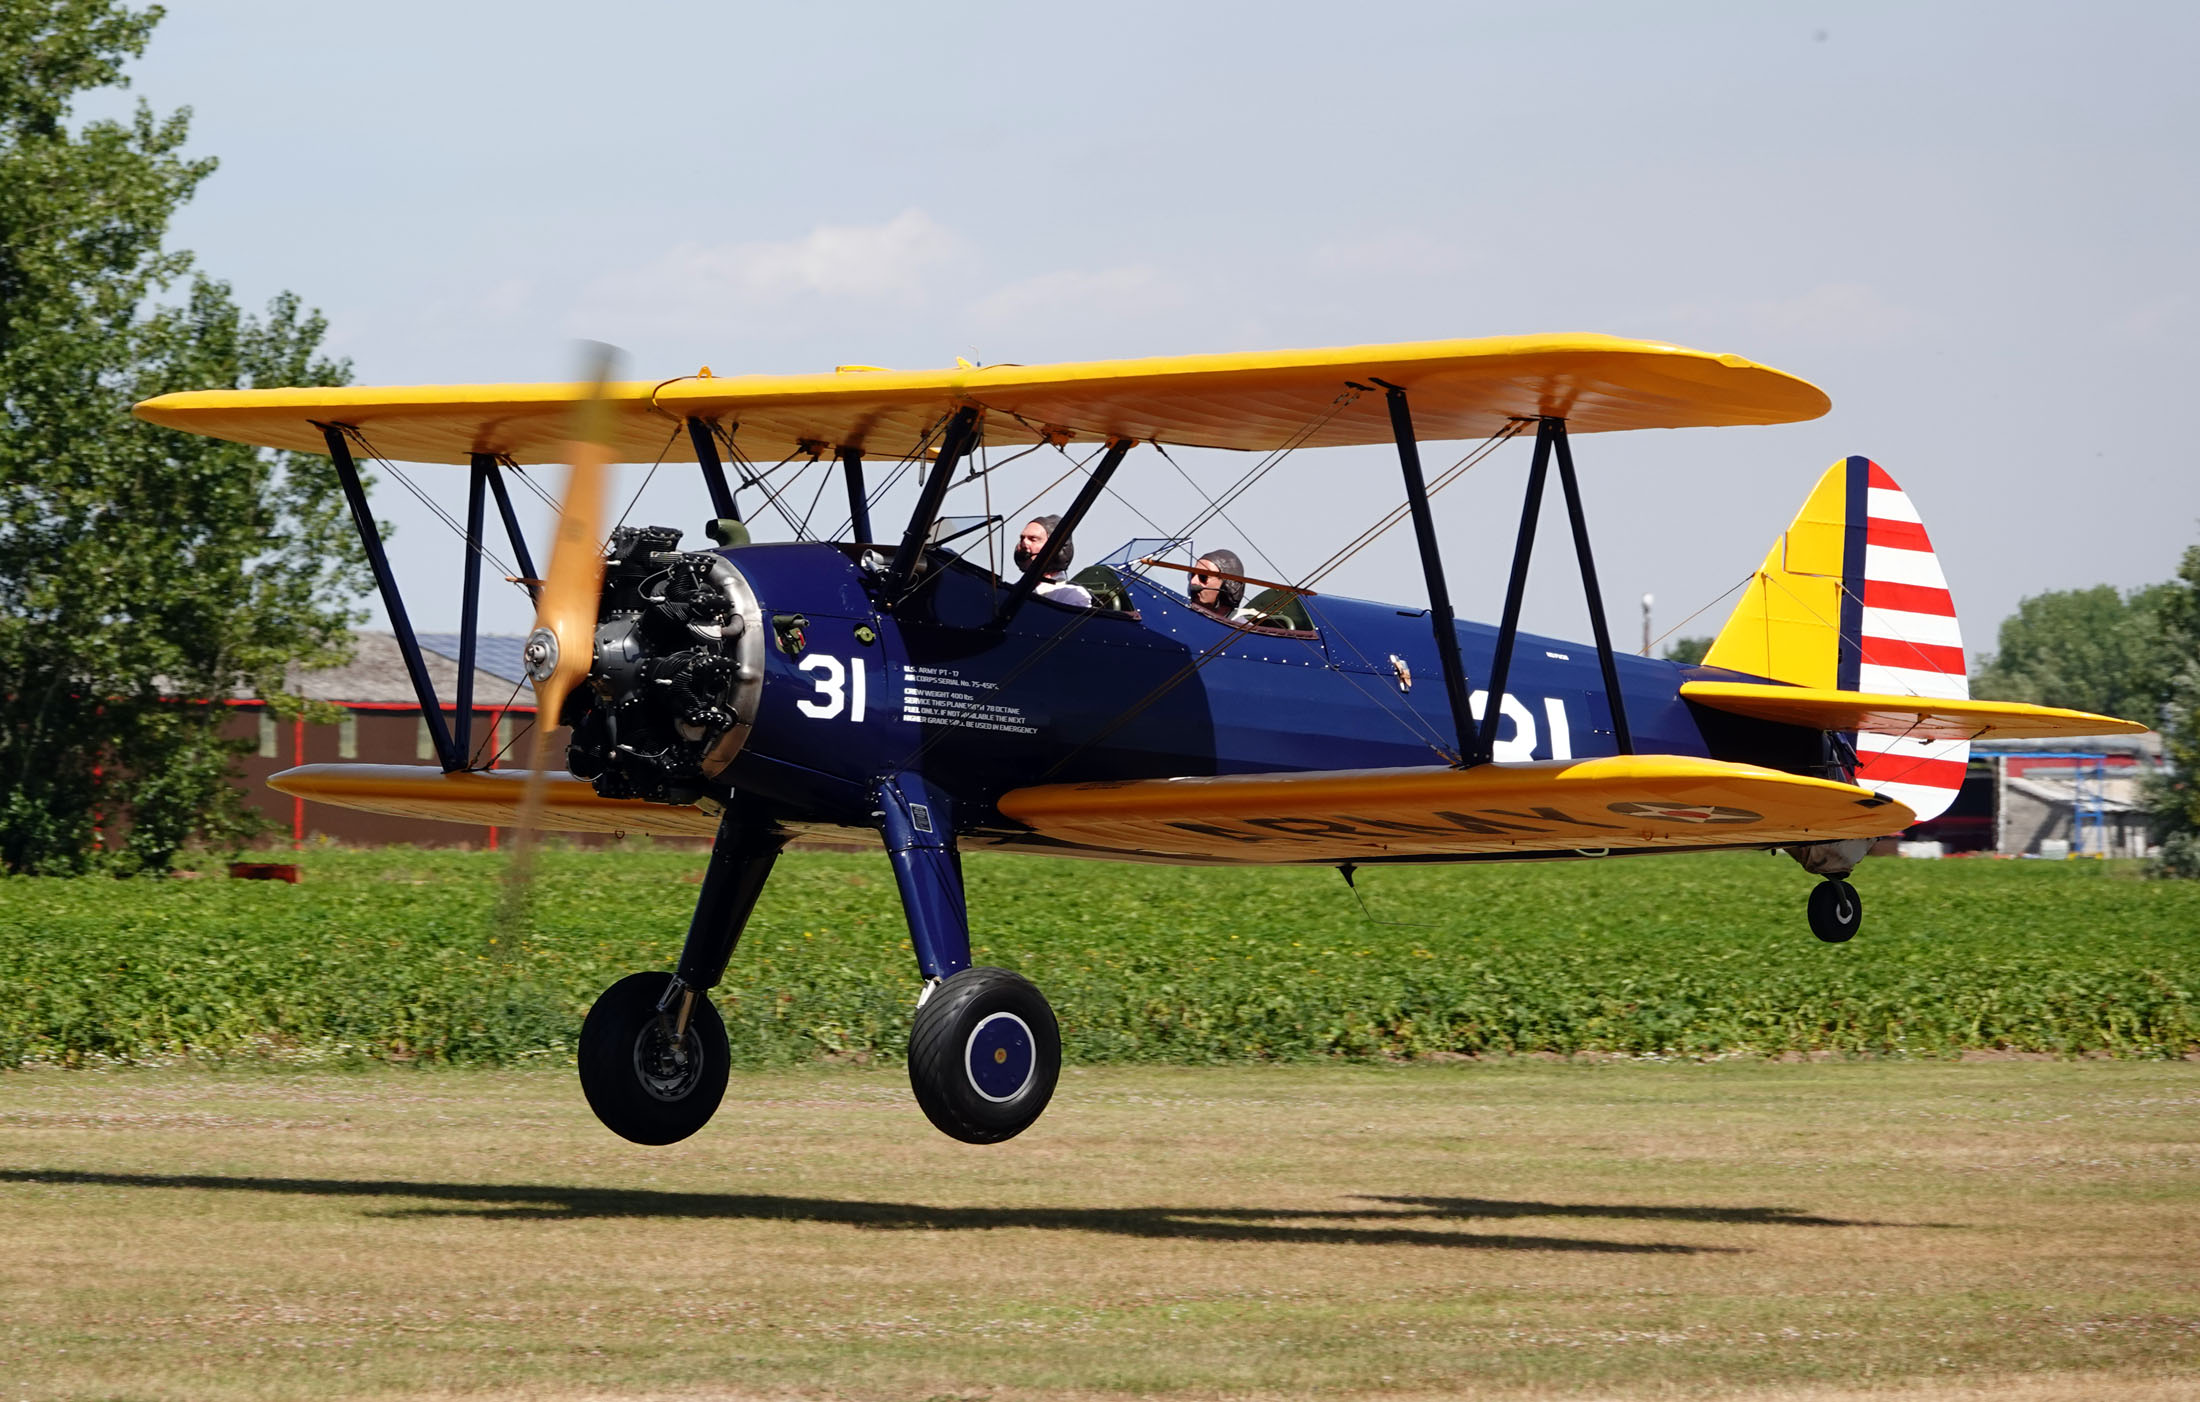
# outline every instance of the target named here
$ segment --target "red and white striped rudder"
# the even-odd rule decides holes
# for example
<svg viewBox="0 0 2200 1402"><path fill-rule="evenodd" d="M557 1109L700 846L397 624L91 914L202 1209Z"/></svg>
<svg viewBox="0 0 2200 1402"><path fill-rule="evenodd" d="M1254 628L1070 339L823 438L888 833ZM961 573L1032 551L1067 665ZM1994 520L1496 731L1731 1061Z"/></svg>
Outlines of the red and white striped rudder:
<svg viewBox="0 0 2200 1402"><path fill-rule="evenodd" d="M1958 621L1947 583L1922 521L1908 495L1878 463L1854 456L1843 464L1851 480L1851 501L1862 496L1861 533L1854 530L1859 515L1850 515L1851 535L1862 535L1861 556L1856 570L1844 569L1840 686L1845 690L1934 698L1968 698L1967 666ZM1968 762L1968 741L1928 741L1866 732L1854 737L1860 763L1856 782L1908 805L1922 822L1944 813L1961 787Z"/></svg>

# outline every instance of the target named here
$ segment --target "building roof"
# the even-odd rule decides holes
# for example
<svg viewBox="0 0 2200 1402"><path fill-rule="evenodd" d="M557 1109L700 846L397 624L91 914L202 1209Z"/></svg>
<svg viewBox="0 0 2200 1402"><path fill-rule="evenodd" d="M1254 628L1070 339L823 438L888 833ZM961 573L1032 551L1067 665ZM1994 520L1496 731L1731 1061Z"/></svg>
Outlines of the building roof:
<svg viewBox="0 0 2200 1402"><path fill-rule="evenodd" d="M510 684L519 684L525 681L526 671L523 655L526 639L523 635L478 634L475 660L477 671L489 673ZM420 633L417 638L424 651L436 653L456 664L461 652L461 635L457 633Z"/></svg>
<svg viewBox="0 0 2200 1402"><path fill-rule="evenodd" d="M285 687L307 699L338 704L419 704L394 633L355 629L353 659L341 667L307 670L294 666L286 673ZM481 635L474 675L473 699L476 709L507 707L530 711L535 701L517 661L525 639L508 635ZM421 635L422 654L437 698L445 707L454 704L458 689L458 634Z"/></svg>
<svg viewBox="0 0 2200 1402"><path fill-rule="evenodd" d="M2163 741L2159 732L2150 731L2138 734L2091 736L2058 736L2039 739L1998 740L1974 742L1971 752L1976 755L2008 754L2014 756L2030 751L2065 752L2111 755L2126 755L2159 762L2163 754Z"/></svg>
<svg viewBox="0 0 2200 1402"><path fill-rule="evenodd" d="M2104 813L2141 813L2146 811L2137 778L2116 777L2089 781L2083 794L2089 807L2096 807ZM2009 788L2055 808L2075 808L2081 795L2080 784L2072 778L2043 775L2036 772L2026 776L2011 776L2006 781Z"/></svg>

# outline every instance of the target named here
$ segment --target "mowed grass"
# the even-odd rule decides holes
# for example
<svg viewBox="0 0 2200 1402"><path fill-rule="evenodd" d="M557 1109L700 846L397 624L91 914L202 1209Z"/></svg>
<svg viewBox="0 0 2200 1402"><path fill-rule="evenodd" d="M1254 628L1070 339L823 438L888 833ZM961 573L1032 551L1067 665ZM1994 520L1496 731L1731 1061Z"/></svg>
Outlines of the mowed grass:
<svg viewBox="0 0 2200 1402"><path fill-rule="evenodd" d="M1684 1056L1815 1053L1940 1056L1983 1050L2175 1058L2200 1047L2200 883L2144 881L2133 863L1873 860L1859 871L1866 925L1854 943L1827 947L1808 935L1802 905L1813 881L1782 856L1731 854L1544 864L1362 871L1367 913L1330 870L1203 870L977 855L967 861L977 959L1026 972L1055 1002L1074 1063L1289 1061L1532 1053ZM224 879L0 881L0 1066L158 1060L421 1061L482 1065L568 1060L582 1015L599 990L629 971L672 967L697 889L703 854L632 845L620 850L545 852L532 927L521 941L491 928L503 858L491 853L309 851L301 886ZM742 1066L900 1058L918 985L894 886L883 857L795 854L783 859L718 994Z"/></svg>
<svg viewBox="0 0 2200 1402"><path fill-rule="evenodd" d="M840 1397L856 1399L1745 1397L2162 1400L2200 1395L2200 1065L2157 1061L1554 1063L1515 1060L1435 1065L1073 1068L1040 1125L1012 1143L974 1150L933 1133L892 1068L818 1067L738 1073L719 1119L688 1143L652 1151L624 1144L594 1125L568 1076L547 1071L29 1071L0 1076L0 1398L91 1399Z"/></svg>

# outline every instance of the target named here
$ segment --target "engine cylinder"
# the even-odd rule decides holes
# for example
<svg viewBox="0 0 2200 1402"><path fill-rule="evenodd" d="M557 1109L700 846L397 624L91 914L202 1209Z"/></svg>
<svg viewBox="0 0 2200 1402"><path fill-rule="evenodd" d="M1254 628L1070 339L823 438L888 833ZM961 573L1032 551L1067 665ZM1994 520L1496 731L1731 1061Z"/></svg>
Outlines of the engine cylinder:
<svg viewBox="0 0 2200 1402"><path fill-rule="evenodd" d="M764 672L765 629L761 605L741 572L720 554L679 550L680 532L670 527L620 528L611 537L588 684L576 689L563 718L573 728L567 766L604 796L691 804L710 790L745 742L754 720Z"/></svg>

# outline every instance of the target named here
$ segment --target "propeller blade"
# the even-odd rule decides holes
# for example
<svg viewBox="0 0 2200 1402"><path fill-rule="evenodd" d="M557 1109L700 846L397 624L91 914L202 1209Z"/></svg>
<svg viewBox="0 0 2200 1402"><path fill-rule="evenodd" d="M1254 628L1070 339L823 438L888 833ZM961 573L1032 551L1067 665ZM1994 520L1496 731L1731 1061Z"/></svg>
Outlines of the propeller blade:
<svg viewBox="0 0 2200 1402"><path fill-rule="evenodd" d="M538 718L547 726L555 726L567 697L589 674L602 583L607 486L610 464L610 414L605 392L615 353L607 346L596 345L590 352L589 393L577 408L569 452L570 468L557 522L548 572L538 598L536 625L526 645L526 665L536 694Z"/></svg>
<svg viewBox="0 0 2200 1402"><path fill-rule="evenodd" d="M551 756L550 736L559 724L565 702L590 673L604 571L603 555L610 461L611 412L605 390L617 356L613 347L591 343L582 382L590 387L575 409L566 486L560 505L548 569L538 593L536 623L525 647L525 664L537 701L527 780L497 920L500 936L491 936L506 959L515 956L526 922L537 841L546 804Z"/></svg>

